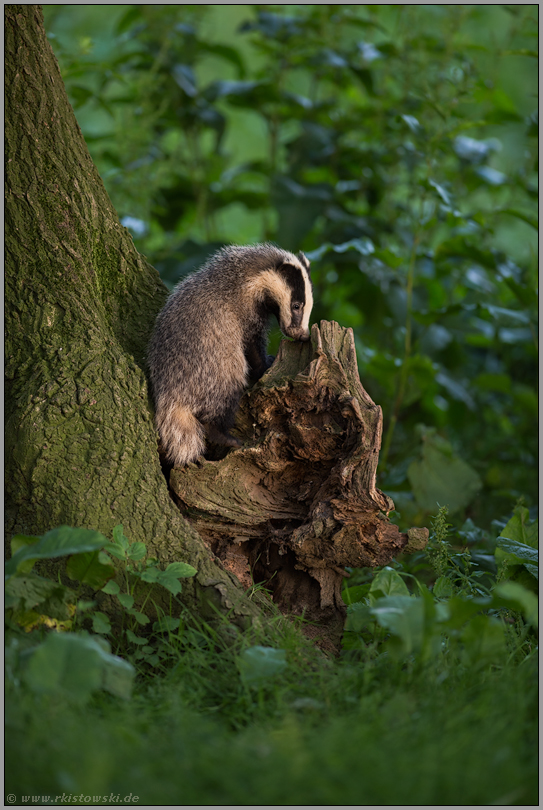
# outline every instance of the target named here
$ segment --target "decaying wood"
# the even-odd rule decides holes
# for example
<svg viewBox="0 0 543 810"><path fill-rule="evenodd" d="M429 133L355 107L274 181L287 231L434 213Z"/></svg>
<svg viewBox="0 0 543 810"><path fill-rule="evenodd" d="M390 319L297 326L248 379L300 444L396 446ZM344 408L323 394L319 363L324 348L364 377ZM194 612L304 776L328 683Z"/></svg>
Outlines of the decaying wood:
<svg viewBox="0 0 543 810"><path fill-rule="evenodd" d="M326 648L335 649L342 631L345 609L341 594L346 568L384 565L401 552L425 547L428 529L413 529L403 534L387 517L395 504L374 485L382 433L382 412L365 391L359 378L352 330L324 321L312 327L311 343L282 342L275 364L242 399L235 434L244 441L244 448L229 452L224 459L172 470L169 482L181 509L223 564L247 588L261 582L283 613L305 616L305 632Z"/></svg>

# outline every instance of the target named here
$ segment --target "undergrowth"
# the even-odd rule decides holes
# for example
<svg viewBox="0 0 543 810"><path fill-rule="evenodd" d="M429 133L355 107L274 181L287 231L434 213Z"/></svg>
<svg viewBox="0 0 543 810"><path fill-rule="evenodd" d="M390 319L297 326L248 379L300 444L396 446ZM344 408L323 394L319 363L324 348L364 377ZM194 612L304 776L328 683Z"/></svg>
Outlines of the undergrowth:
<svg viewBox="0 0 543 810"><path fill-rule="evenodd" d="M120 592L136 594L143 645L133 642L134 602L119 600L125 617L116 636L111 623L95 622L96 605L72 612L74 625L46 629L45 614L30 625L23 595L26 584L35 593L30 560L63 537L63 549L94 539L66 527L25 545L9 567L8 596L16 591L19 601L7 603L7 788L22 804L73 803L210 804L537 804L537 578L537 525L520 503L509 521L496 526L498 537L491 538L469 522L454 530L443 508L435 518L429 548L376 571L352 570L344 596L349 608L342 654L332 661L317 652L300 634L299 628L278 620L242 633L220 614L211 622L187 613L170 590L172 613L157 622L143 622L145 606L158 604L157 591L170 581L153 561L146 561L117 528L113 545L104 537L92 552L106 569L109 564L105 550L118 550ZM58 640L79 640L83 646L71 658ZM143 572L153 568L151 591L138 592ZM89 645L102 651L103 668L98 670ZM75 554L68 558L67 571L81 573ZM117 591L110 578L101 588L111 595ZM33 610L55 611L47 600ZM100 677L90 683L88 672L97 671Z"/></svg>

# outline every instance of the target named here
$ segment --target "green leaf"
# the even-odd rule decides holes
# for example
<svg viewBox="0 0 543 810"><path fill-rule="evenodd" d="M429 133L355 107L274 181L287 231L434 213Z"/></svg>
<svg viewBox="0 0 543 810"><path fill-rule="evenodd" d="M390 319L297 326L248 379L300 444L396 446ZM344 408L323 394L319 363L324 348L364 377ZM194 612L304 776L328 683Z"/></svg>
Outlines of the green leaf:
<svg viewBox="0 0 543 810"><path fill-rule="evenodd" d="M132 608L128 608L127 612L134 617L139 624L143 626L149 623L150 619L144 614Z"/></svg>
<svg viewBox="0 0 543 810"><path fill-rule="evenodd" d="M410 597L409 591L402 577L393 569L389 567L383 567L376 575L373 579L369 590L370 603L374 604L376 600L380 596L405 596Z"/></svg>
<svg viewBox="0 0 543 810"><path fill-rule="evenodd" d="M101 589L105 594L115 595L120 593L120 587L115 581L111 580Z"/></svg>
<svg viewBox="0 0 543 810"><path fill-rule="evenodd" d="M132 666L106 651L97 639L68 633L50 633L45 642L35 649L24 672L24 679L33 691L41 693L57 693L79 702L86 701L95 690L102 688L122 697L129 697L135 672Z"/></svg>
<svg viewBox="0 0 543 810"><path fill-rule="evenodd" d="M439 619L444 629L451 630L457 630L464 626L474 615L491 606L491 599L486 597L471 598L467 598L460 596L452 596L446 603L446 614L443 614Z"/></svg>
<svg viewBox="0 0 543 810"><path fill-rule="evenodd" d="M499 584L493 589L493 607L504 607L521 612L527 622L537 629L538 625L538 598L534 593L517 582L510 581Z"/></svg>
<svg viewBox="0 0 543 810"><path fill-rule="evenodd" d="M142 581L150 583L155 583L158 581L159 577L162 572L154 566L152 566L143 571L139 576Z"/></svg>
<svg viewBox="0 0 543 810"><path fill-rule="evenodd" d="M175 632L179 630L180 623L180 619L175 617L167 616L163 616L153 624L153 630L156 632Z"/></svg>
<svg viewBox="0 0 543 810"><path fill-rule="evenodd" d="M123 533L123 526L120 524L113 528L113 534L114 542L112 543L108 542L105 546L105 550L117 558L123 560L127 558L127 554L130 543Z"/></svg>
<svg viewBox="0 0 543 810"><path fill-rule="evenodd" d="M482 304L481 308L485 310L496 320L499 325L506 325L516 326L520 324L530 324L530 317L527 312L519 310L514 310L490 304Z"/></svg>
<svg viewBox="0 0 543 810"><path fill-rule="evenodd" d="M178 578L189 578L195 576L198 570L189 564L181 562L175 562L168 565L165 571L168 575L174 576Z"/></svg>
<svg viewBox="0 0 543 810"><path fill-rule="evenodd" d="M449 578L445 576L439 576L435 583L433 587L432 592L436 598L448 598L454 595L454 588Z"/></svg>
<svg viewBox="0 0 543 810"><path fill-rule="evenodd" d="M483 484L479 476L471 466L453 454L451 445L438 437L427 434L423 443L422 458L410 464L407 473L415 497L420 507L427 511L434 511L438 505L447 506L451 514L469 505Z"/></svg>
<svg viewBox="0 0 543 810"><path fill-rule="evenodd" d="M24 674L25 681L33 691L48 693L57 692L77 701L83 701L89 698L92 692L100 688L102 679L102 661L89 639L69 634L50 633L45 642L33 652Z"/></svg>
<svg viewBox="0 0 543 810"><path fill-rule="evenodd" d="M531 214L512 208L501 208L496 210L492 213L497 214L506 214L514 217L526 223L531 226L534 230L538 231L538 218L534 215L533 217Z"/></svg>
<svg viewBox="0 0 543 810"><path fill-rule="evenodd" d="M400 115L401 119L405 122L413 134L417 135L421 135L424 133L424 129L416 117L409 115Z"/></svg>
<svg viewBox="0 0 543 810"><path fill-rule="evenodd" d="M112 628L108 617L103 613L98 611L93 614L92 619L93 632L106 635L110 633Z"/></svg>
<svg viewBox="0 0 543 810"><path fill-rule="evenodd" d="M176 595L182 591L182 587L179 581L178 577L170 575L167 571L163 571L158 573L157 583L161 585L174 595Z"/></svg>
<svg viewBox="0 0 543 810"><path fill-rule="evenodd" d="M19 535L14 536L11 541L11 553L12 557L22 548L38 543L40 538L35 536ZM31 571L35 563L35 560L28 560L27 562L23 562L18 567L19 573L27 573Z"/></svg>
<svg viewBox="0 0 543 810"><path fill-rule="evenodd" d="M116 543L107 542L104 547L105 551L118 559L123 560L127 559L127 553L125 549L120 545Z"/></svg>
<svg viewBox="0 0 543 810"><path fill-rule="evenodd" d="M286 654L285 650L256 645L249 648L243 651L238 658L237 662L239 671L242 679L247 685L253 686L257 686L273 678L285 670L287 666Z"/></svg>
<svg viewBox="0 0 543 810"><path fill-rule="evenodd" d="M361 602L367 595L369 591L369 583L364 585L355 586L348 588L344 588L342 592L342 597L345 604L349 605Z"/></svg>
<svg viewBox="0 0 543 810"><path fill-rule="evenodd" d="M501 532L501 537L510 540L527 545L534 549L538 549L538 521L530 521L529 516L529 511L526 507L518 506L514 510L513 515Z"/></svg>
<svg viewBox="0 0 543 810"><path fill-rule="evenodd" d="M505 551L509 554L515 556L520 562L529 562L538 565L538 550L524 544L501 536L497 538L497 546Z"/></svg>
<svg viewBox="0 0 543 810"><path fill-rule="evenodd" d="M330 252L341 254L351 250L356 252L363 256L372 255L375 251L375 247L372 241L366 237L359 237L340 244L333 244L329 242L324 243L318 248L305 254L310 261L318 261L325 255Z"/></svg>
<svg viewBox="0 0 543 810"><path fill-rule="evenodd" d="M37 607L43 603L55 593L60 596L65 595L72 595L72 592L65 588L57 582L43 578L31 572L25 575L14 577L8 580L5 587L6 603L6 607L22 611L27 611Z"/></svg>
<svg viewBox="0 0 543 810"><path fill-rule="evenodd" d="M128 550L127 555L130 560L136 561L141 559L145 557L146 553L146 545L142 542L135 542L130 545Z"/></svg>
<svg viewBox="0 0 543 810"><path fill-rule="evenodd" d="M72 579L89 585L95 590L99 590L103 588L105 584L115 576L115 567L110 563L105 564L99 560L99 552L93 551L71 556L67 562L66 569L67 575Z"/></svg>
<svg viewBox="0 0 543 810"><path fill-rule="evenodd" d="M117 597L121 605L125 608L129 609L133 607L134 602L134 598L131 594L118 593Z"/></svg>
<svg viewBox="0 0 543 810"><path fill-rule="evenodd" d="M125 550L127 550L129 545L129 540L125 537L122 524L118 524L120 525L115 526L112 533L114 541Z"/></svg>
<svg viewBox="0 0 543 810"><path fill-rule="evenodd" d="M136 636L130 629L126 629L126 634L127 638L133 643L139 646L146 645L149 641L145 638Z"/></svg>
<svg viewBox="0 0 543 810"><path fill-rule="evenodd" d="M345 631L362 632L365 627L371 622L375 622L375 618L371 607L362 602L356 602L347 607L347 619L345 627Z"/></svg>
<svg viewBox="0 0 543 810"><path fill-rule="evenodd" d="M6 563L5 570L6 576L11 576L16 572L20 563L27 560L48 559L96 550L104 547L108 541L100 532L83 528L73 528L66 526L61 526L50 531L41 537L37 543L23 547Z"/></svg>
<svg viewBox="0 0 543 810"><path fill-rule="evenodd" d="M393 596L378 600L371 608L372 612L378 623L392 634L393 638L389 644L392 653L400 658L425 651L433 652L432 648L435 643L433 628L435 621L435 608L433 598L430 594L429 599L400 596Z"/></svg>

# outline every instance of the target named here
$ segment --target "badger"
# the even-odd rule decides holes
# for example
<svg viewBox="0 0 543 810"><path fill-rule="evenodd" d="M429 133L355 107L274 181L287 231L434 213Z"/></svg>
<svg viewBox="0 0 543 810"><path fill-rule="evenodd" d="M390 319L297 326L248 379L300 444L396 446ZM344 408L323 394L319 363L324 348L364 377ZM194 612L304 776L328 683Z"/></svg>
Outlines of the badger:
<svg viewBox="0 0 543 810"><path fill-rule="evenodd" d="M310 340L309 321L313 303L310 263L302 252L295 255L269 243L250 246L226 246L217 252L197 271L183 280L175 287L158 316L148 349L148 367L155 407L155 421L165 462L174 466L183 466L202 456L205 450L205 438L214 443L233 447L241 445L229 432L233 425L241 394L249 382L255 383L273 363L274 357L267 355L267 337L269 316L274 314L284 335L300 341Z"/></svg>

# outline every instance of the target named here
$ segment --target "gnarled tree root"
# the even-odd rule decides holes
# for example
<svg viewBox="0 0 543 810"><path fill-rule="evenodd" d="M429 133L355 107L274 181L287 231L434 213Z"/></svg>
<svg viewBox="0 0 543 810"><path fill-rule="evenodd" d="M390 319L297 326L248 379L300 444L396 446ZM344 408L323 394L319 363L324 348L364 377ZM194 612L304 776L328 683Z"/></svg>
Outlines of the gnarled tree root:
<svg viewBox="0 0 543 810"><path fill-rule="evenodd" d="M282 612L305 617L304 632L325 649L337 650L346 612L341 593L346 568L385 565L397 554L425 547L428 537L428 529L412 529L403 534L388 518L394 502L374 486L382 433L382 410L370 399L359 378L352 330L324 321L312 327L311 344L283 341L273 366L258 383L243 396L235 432L245 446L231 452L223 459L171 470L170 485L183 512L224 565L247 589L260 582L270 593Z"/></svg>

